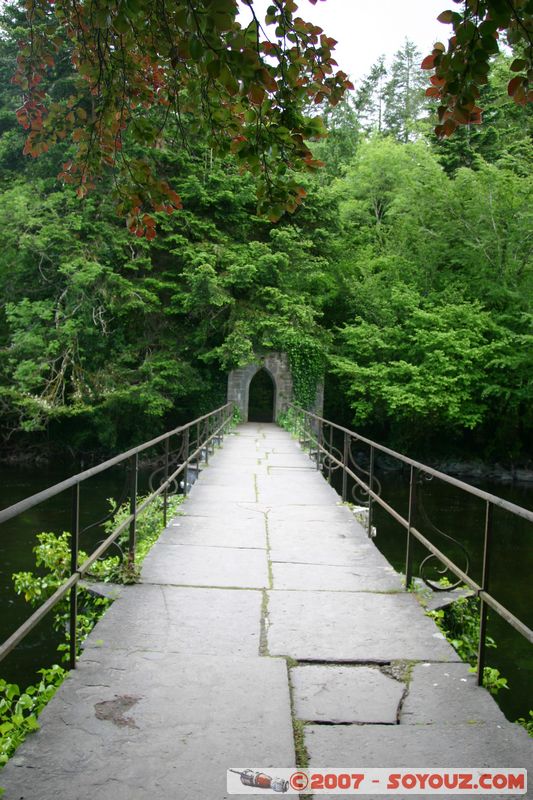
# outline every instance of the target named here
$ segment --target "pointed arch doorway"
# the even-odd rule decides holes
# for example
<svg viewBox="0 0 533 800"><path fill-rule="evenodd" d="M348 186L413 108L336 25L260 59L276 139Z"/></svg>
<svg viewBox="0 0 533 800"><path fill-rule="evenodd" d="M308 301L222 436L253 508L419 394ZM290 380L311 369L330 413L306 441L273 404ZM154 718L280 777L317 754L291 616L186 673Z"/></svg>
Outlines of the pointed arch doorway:
<svg viewBox="0 0 533 800"><path fill-rule="evenodd" d="M251 385L259 372L266 372L267 376L273 385L273 389L267 384L269 400L263 405L269 405L268 416L269 421L277 422L280 414L286 410L288 403L293 402L293 381L288 356L283 352L270 352L257 355L254 361L232 370L228 373L227 394L228 402L232 402L239 412L243 422L250 420L249 411L254 412L254 389ZM323 381L317 384L316 402L312 405L315 413L321 414L323 406ZM264 375L256 380L265 382ZM250 389L252 389L252 401L250 404Z"/></svg>
<svg viewBox="0 0 533 800"><path fill-rule="evenodd" d="M250 382L248 397L248 412L247 417L250 422L273 422L275 415L275 408L276 394L274 381L271 375L265 368L261 368L255 374Z"/></svg>

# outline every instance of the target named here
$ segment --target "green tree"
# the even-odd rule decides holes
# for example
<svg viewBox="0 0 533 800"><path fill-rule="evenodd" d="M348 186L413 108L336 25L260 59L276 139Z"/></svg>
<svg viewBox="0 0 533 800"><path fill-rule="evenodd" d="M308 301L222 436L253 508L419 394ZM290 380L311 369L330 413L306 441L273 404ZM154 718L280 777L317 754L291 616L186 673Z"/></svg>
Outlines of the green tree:
<svg viewBox="0 0 533 800"><path fill-rule="evenodd" d="M385 64L385 58L383 54L372 67L368 75L363 78L355 93L355 107L358 113L360 124L366 132L376 132L381 133L384 127L383 123L385 96L385 79L388 73Z"/></svg>
<svg viewBox="0 0 533 800"><path fill-rule="evenodd" d="M421 56L414 43L406 39L403 46L395 53L390 71L390 77L384 88L384 128L397 139L405 143L420 135L421 129L420 121L424 113L426 104L425 91L427 84L426 76L419 68Z"/></svg>
<svg viewBox="0 0 533 800"><path fill-rule="evenodd" d="M532 164L533 118L533 109L530 105L525 108L518 105L507 95L506 88L510 67L514 58L500 53L493 61L487 84L481 87L479 101L484 110L484 124L460 126L452 137L444 140L432 135L432 144L447 172L452 174L461 167L469 167L475 169L482 161L504 166L523 175L530 174Z"/></svg>

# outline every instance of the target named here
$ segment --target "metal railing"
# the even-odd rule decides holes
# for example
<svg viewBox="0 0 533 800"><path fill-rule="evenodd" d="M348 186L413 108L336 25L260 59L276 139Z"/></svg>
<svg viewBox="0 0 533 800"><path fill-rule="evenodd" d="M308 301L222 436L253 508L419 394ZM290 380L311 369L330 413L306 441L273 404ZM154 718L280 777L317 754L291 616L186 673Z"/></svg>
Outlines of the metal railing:
<svg viewBox="0 0 533 800"><path fill-rule="evenodd" d="M136 525L138 517L158 496L163 495L163 523L166 527L168 497L181 489L186 495L189 488L189 472L193 469L198 476L201 461L208 462L210 454L221 441L232 419L233 403L228 404L127 451L18 502L0 511L0 524L9 520L70 489L71 495L70 575L62 584L0 647L0 662L4 659L66 595L70 595L69 636L69 660L71 668L75 668L77 649L76 633L77 627L77 591L80 580L126 529L129 529L127 558L130 564L134 564L136 544ZM80 531L80 487L86 480L120 465L128 466L125 485L126 489L109 514ZM113 519L129 496L130 514L93 551L82 564L78 563L80 534ZM149 481L150 494L139 504L137 500L139 461L139 455L162 444L163 452L158 454Z"/></svg>
<svg viewBox="0 0 533 800"><path fill-rule="evenodd" d="M295 416L296 425L301 444L309 449L310 456L316 461L316 467L323 470L330 483L334 470L342 469L342 500L348 501L348 476L354 481L354 489L358 488L367 499L363 503L368 507L368 536L372 535L373 512L376 503L406 530L405 579L407 589L411 586L413 579L413 543L417 540L429 553L419 567L424 567L429 558L436 558L449 571L457 577L459 583L468 586L480 600L479 641L477 671L478 684L482 685L485 662L487 615L489 607L524 637L529 643L533 643L533 630L496 599L489 591L491 559L493 541L494 509L499 508L533 524L533 512L497 496L462 481L377 443L355 432L292 404L287 405ZM417 485L421 477L436 478L483 501L485 505L484 514L483 549L481 579L477 582L468 573L468 555L465 568L457 564L423 534L414 524L419 495ZM407 519L381 497L381 486L376 474L376 454L382 454L397 460L409 469L409 497ZM367 470L358 464L352 449L355 442L369 447ZM432 525L433 530L464 548L450 536ZM423 578L434 589L440 588Z"/></svg>

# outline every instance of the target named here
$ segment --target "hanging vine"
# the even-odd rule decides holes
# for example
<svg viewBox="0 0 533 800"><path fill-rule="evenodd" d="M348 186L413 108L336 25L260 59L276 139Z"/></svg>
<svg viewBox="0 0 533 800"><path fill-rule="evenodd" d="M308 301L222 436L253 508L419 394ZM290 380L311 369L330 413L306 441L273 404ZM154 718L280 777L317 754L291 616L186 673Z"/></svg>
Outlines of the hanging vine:
<svg viewBox="0 0 533 800"><path fill-rule="evenodd" d="M293 395L295 404L307 409L313 408L315 402L318 384L323 380L325 364L325 353L323 345L319 342L304 338L294 333L285 336L284 348L288 355L293 381Z"/></svg>

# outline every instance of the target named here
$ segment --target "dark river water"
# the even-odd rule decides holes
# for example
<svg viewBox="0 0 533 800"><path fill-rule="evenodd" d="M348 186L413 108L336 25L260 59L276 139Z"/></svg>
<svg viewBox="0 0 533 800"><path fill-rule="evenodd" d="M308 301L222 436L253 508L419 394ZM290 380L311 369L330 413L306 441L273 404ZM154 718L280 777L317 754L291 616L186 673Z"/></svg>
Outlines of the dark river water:
<svg viewBox="0 0 533 800"><path fill-rule="evenodd" d="M70 530L71 493L66 491L0 526L0 640L5 640L33 611L29 604L13 591L12 573L22 571L35 571L35 559L32 551L37 543L36 534L44 531L58 533ZM50 614L30 634L0 665L0 676L21 686L34 682L37 669L58 663L59 656L55 649L63 637L52 629ZM69 465L38 469L0 466L0 509L61 481L80 470L79 466ZM124 484L125 473L119 468L91 478L83 484L80 491L80 529L97 522L110 510L109 498L121 496ZM80 536L80 549L90 552L105 536L102 527L96 526Z"/></svg>
<svg viewBox="0 0 533 800"><path fill-rule="evenodd" d="M37 532L70 530L70 497L66 492L0 527L0 642L14 631L30 613L29 605L14 593L11 575L15 572L34 569L33 549ZM497 509L494 520L494 547L491 559L491 590L497 599L529 626L533 628L533 526ZM482 558L484 503L436 480L423 484L421 499L427 518L463 544L470 556L470 574L479 579ZM510 689L500 691L498 701L510 720L526 715L533 706L533 648L508 625L493 613L489 618L489 632L498 647L487 651L487 664L499 669L509 682ZM56 648L60 638L53 630L49 621L45 620L0 666L0 676L23 685L34 682L36 669L58 662ZM0 509L63 479L77 470L74 465L40 469L0 467ZM124 478L120 470L91 478L83 485L81 497L81 528L96 521L110 508L106 498L120 496ZM376 544L397 570L404 571L405 531L378 507L373 518L377 529ZM406 517L408 502L408 476L398 472L378 471L382 486L382 497ZM533 509L533 487L485 482L479 487L527 508ZM462 550L441 537L421 518L415 521L418 527L448 555L463 564ZM94 528L81 536L80 547L88 551L103 538L102 529ZM421 547L415 547L415 573L425 554ZM338 489L340 475L336 473L332 482ZM147 480L141 476L140 492Z"/></svg>

